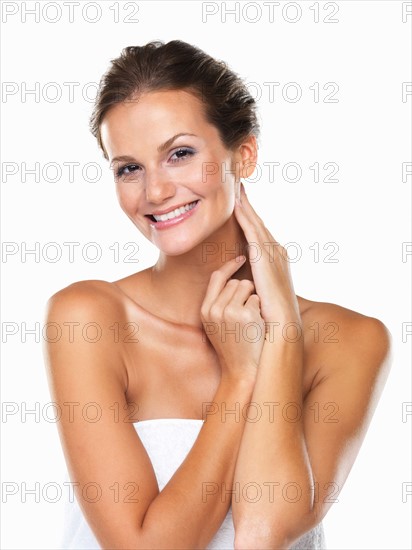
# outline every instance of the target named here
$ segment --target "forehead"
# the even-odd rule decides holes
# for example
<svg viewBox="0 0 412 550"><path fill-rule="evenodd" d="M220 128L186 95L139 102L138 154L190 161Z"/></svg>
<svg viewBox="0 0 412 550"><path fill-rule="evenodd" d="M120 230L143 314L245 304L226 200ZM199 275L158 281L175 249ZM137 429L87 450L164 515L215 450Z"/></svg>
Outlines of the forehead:
<svg viewBox="0 0 412 550"><path fill-rule="evenodd" d="M204 105L200 98L185 90L160 90L145 93L133 99L118 103L111 107L105 115L101 124L100 130L103 143L110 157L122 154L137 138L140 143L144 142L151 146L156 146L179 132L189 132L209 139L218 137L217 129L206 121L204 113Z"/></svg>
<svg viewBox="0 0 412 550"><path fill-rule="evenodd" d="M145 93L135 98L112 106L105 115L100 126L100 133L104 147L110 159L121 155L134 154L143 154L146 149L148 153L178 133L191 133L199 136L202 141L207 143L214 148L223 148L218 129L206 120L204 112L205 105L200 98L185 90L160 90Z"/></svg>

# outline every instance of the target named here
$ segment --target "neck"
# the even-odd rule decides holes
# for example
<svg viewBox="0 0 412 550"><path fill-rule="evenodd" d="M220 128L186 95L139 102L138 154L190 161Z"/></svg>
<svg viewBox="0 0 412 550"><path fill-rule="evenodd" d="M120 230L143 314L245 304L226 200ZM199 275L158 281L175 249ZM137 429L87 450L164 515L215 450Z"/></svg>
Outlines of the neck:
<svg viewBox="0 0 412 550"><path fill-rule="evenodd" d="M151 286L157 301L161 305L162 313L168 319L180 323L193 326L201 327L200 309L209 283L211 273L233 258L242 254L247 255L247 241L242 230L233 214L222 227L205 241L185 254L177 256L168 256L161 253L157 262L150 270ZM253 280L249 262L246 261L233 277L239 279L246 279Z"/></svg>

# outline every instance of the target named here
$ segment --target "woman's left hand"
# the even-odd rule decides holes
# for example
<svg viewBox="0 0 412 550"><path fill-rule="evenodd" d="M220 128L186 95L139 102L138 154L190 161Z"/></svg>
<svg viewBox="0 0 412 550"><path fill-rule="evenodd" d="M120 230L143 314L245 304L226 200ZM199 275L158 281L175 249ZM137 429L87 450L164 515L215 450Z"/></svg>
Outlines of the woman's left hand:
<svg viewBox="0 0 412 550"><path fill-rule="evenodd" d="M248 241L249 257L256 292L260 299L260 307L262 318L266 323L275 322L285 323L292 322L301 324L301 320L298 302L294 290L289 267L289 262L286 249L277 242L266 227L249 202L243 184L241 182L241 205L236 201L234 213Z"/></svg>

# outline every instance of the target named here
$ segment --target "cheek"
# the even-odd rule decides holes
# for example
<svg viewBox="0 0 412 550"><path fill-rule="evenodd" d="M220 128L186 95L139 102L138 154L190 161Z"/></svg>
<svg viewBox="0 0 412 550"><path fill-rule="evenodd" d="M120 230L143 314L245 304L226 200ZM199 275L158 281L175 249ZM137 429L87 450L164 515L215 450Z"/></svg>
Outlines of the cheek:
<svg viewBox="0 0 412 550"><path fill-rule="evenodd" d="M226 222L233 212L235 204L235 175L231 170L229 161L224 161L216 162L212 162L204 163L204 172L203 195L207 198L213 201L213 218L217 217L222 222Z"/></svg>
<svg viewBox="0 0 412 550"><path fill-rule="evenodd" d="M120 207L125 214L142 233L146 234L147 229L145 225L141 223L140 218L138 215L142 210L140 205L141 201L141 193L134 190L130 187L126 189L126 188L121 186L116 188L116 192L118 200Z"/></svg>
<svg viewBox="0 0 412 550"><path fill-rule="evenodd" d="M123 211L127 213L134 213L130 210L136 210L139 206L140 198L141 194L138 189L136 185L131 184L127 185L126 183L122 182L117 184L116 188L116 192L119 203Z"/></svg>
<svg viewBox="0 0 412 550"><path fill-rule="evenodd" d="M220 168L215 180L216 185L216 189L226 201L230 203L232 211L234 207L236 178L234 173L231 169L229 162L221 164Z"/></svg>
<svg viewBox="0 0 412 550"><path fill-rule="evenodd" d="M210 169L209 167L210 163L200 160L194 162L170 171L170 177L177 187L181 185L189 187L195 192L202 196L206 192L210 186L212 179L208 174Z"/></svg>
<svg viewBox="0 0 412 550"><path fill-rule="evenodd" d="M229 183L228 178L227 181L222 183L220 180L217 180L215 189L211 191L210 198L212 199L211 204L213 204L213 217L218 219L221 223L225 223L233 213L235 204L235 196L233 184Z"/></svg>
<svg viewBox="0 0 412 550"><path fill-rule="evenodd" d="M235 179L231 167L230 159L218 154L214 155L206 155L201 158L199 163L193 164L193 166L188 167L190 171L190 176L192 177L192 181L200 184L205 192L223 192L231 187L233 187Z"/></svg>

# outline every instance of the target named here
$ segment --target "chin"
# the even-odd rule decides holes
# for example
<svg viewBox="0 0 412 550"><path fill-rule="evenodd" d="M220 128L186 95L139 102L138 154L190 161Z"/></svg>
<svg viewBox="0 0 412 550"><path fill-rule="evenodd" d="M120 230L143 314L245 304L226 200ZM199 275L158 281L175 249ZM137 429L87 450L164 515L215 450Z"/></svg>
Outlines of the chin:
<svg viewBox="0 0 412 550"><path fill-rule="evenodd" d="M177 256L195 252L198 248L202 253L202 247L207 244L219 244L224 237L220 232L231 217L230 212L217 222L205 221L202 228L198 227L198 231L187 232L189 231L184 231L179 234L179 231L169 233L169 230L163 231L161 235L150 235L149 239L156 248L162 253L168 256Z"/></svg>
<svg viewBox="0 0 412 550"><path fill-rule="evenodd" d="M176 256L199 252L203 255L204 253L204 246L211 243L215 243L216 233L216 229L212 232L208 231L202 234L195 235L191 238L184 238L180 239L176 238L169 238L160 240L151 241L159 250L162 253L168 256Z"/></svg>
<svg viewBox="0 0 412 550"><path fill-rule="evenodd" d="M178 256L186 254L195 249L200 243L193 241L180 242L175 240L170 240L170 242L152 242L159 250L163 254L169 256Z"/></svg>

